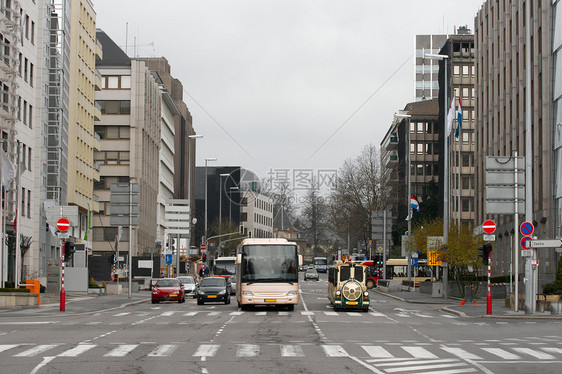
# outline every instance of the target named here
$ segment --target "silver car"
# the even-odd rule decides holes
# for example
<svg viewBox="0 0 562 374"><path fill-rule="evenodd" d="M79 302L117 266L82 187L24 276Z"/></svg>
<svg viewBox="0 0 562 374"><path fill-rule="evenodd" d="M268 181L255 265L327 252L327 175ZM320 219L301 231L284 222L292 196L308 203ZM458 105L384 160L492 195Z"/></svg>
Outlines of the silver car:
<svg viewBox="0 0 562 374"><path fill-rule="evenodd" d="M234 274L229 277L229 278L231 290L231 295L235 295L236 293L236 283L237 279L236 278L236 274Z"/></svg>
<svg viewBox="0 0 562 374"><path fill-rule="evenodd" d="M196 298L196 287L197 285L193 276L181 276L177 278L181 283L183 285L186 297L187 296L191 296L192 298Z"/></svg>

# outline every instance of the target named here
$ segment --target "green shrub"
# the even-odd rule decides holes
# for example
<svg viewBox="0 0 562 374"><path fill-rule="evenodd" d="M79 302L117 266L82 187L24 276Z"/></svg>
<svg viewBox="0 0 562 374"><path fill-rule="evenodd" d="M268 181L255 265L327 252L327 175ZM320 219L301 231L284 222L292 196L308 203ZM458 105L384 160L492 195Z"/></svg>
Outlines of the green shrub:
<svg viewBox="0 0 562 374"><path fill-rule="evenodd" d="M89 282L89 283L88 287L91 288L101 288L97 283L93 277L90 277Z"/></svg>
<svg viewBox="0 0 562 374"><path fill-rule="evenodd" d="M562 294L562 288L559 287L556 283L557 282L552 282L554 283L549 283L545 284L542 286L543 290L543 294L548 295L558 294Z"/></svg>

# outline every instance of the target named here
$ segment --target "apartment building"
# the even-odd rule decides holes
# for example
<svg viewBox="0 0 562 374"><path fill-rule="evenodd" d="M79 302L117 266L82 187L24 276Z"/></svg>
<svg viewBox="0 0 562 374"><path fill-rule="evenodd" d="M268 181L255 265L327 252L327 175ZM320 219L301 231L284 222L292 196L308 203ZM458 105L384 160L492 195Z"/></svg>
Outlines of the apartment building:
<svg viewBox="0 0 562 374"><path fill-rule="evenodd" d="M100 180L94 184L94 193L99 196L100 204L99 212L93 215L93 254L113 253L118 228L110 225L110 185L115 182L138 183L140 188L139 215L139 225L134 227L131 239L127 230L123 230L120 243L121 253L128 252L129 240L132 240L133 255L150 254L155 248L157 219L157 199L160 181L159 175L160 165L159 158L161 141L162 101L160 88L154 76L143 61L131 59L103 31L97 30L97 38L103 48L103 58L95 64L102 76L102 90L96 93L96 103L101 107L101 119L95 123L95 131L100 137L100 151L95 151L94 160L100 163Z"/></svg>
<svg viewBox="0 0 562 374"><path fill-rule="evenodd" d="M560 159L555 158L555 149L560 145L560 80L555 80L560 74L561 61L554 60L553 50L558 55L561 46L560 1L531 1L528 21L524 1L510 1L488 0L482 6L475 19L476 67L476 134L478 149L476 164L476 184L477 188L476 219L478 223L489 217L495 219L497 226L492 267L494 273L508 275L512 260L513 248L520 245L514 242L514 226L518 226L513 214L499 215L487 214L485 199L485 156L513 156L515 151L520 156L525 156L529 151L532 165L529 169L531 185L526 184L526 188L532 188L532 211L530 215L535 226L534 235L541 239L556 238L560 232ZM539 285L554 280L557 256L553 249L538 250L538 275ZM530 120L530 132L526 131L527 114ZM524 261L520 261L519 273L523 273ZM526 145L526 137L530 137L531 150ZM530 86L525 80L530 71ZM530 90L530 103L525 100ZM528 30L530 35L529 43L526 34ZM531 51L527 57L527 45ZM530 66L525 60L529 56ZM556 89L551 85L557 83Z"/></svg>

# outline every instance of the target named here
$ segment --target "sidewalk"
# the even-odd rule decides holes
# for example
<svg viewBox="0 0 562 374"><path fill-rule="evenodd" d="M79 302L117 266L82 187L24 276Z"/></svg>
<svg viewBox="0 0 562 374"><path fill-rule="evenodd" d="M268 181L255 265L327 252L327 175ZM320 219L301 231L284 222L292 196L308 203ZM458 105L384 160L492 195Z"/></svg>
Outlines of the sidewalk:
<svg viewBox="0 0 562 374"><path fill-rule="evenodd" d="M505 307L505 299L496 299L492 300L492 315L487 314L486 298L474 300L478 304L473 304L473 301L465 300L464 305L461 305L462 299L450 299L434 298L429 294L421 293L416 290L416 292L383 292L373 289L372 291L380 295L410 303L442 305L442 310L459 316L473 318L490 318L513 319L533 319L562 320L562 315L553 314L549 311L526 314L524 310L520 310L516 313L513 309Z"/></svg>
<svg viewBox="0 0 562 374"><path fill-rule="evenodd" d="M120 295L102 295L104 296L71 293L73 294L66 294L65 312L60 312L60 302L46 304L42 304L38 307L26 307L0 308L0 319L3 317L28 317L30 316L37 317L59 315L75 315L90 314L103 311L119 309L127 306L151 301L151 291L132 292L131 299L126 292Z"/></svg>

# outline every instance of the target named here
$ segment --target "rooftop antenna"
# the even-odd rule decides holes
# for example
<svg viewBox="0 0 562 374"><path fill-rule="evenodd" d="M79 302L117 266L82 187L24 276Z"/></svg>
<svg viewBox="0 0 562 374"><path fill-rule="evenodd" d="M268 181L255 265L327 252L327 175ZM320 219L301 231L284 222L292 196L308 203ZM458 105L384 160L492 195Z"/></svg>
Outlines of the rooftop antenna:
<svg viewBox="0 0 562 374"><path fill-rule="evenodd" d="M127 50L128 46L128 22L126 22L126 35L125 48L125 52L128 56Z"/></svg>

